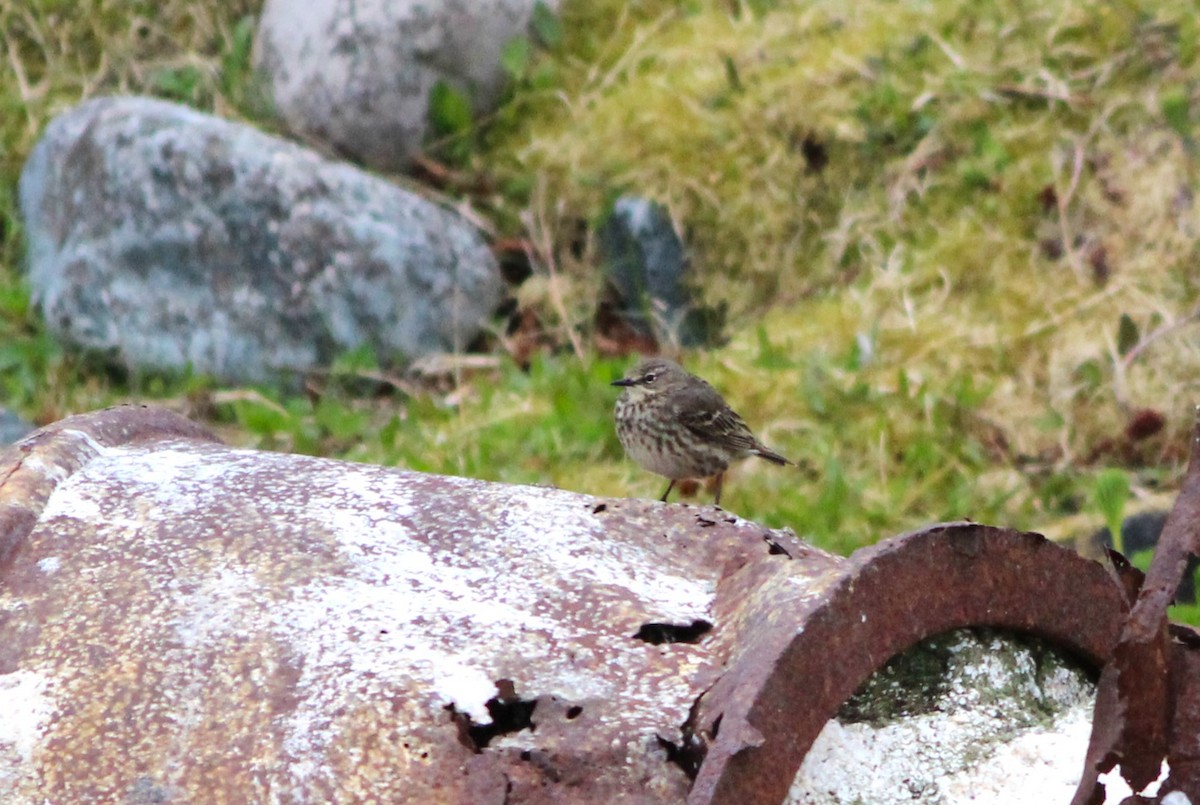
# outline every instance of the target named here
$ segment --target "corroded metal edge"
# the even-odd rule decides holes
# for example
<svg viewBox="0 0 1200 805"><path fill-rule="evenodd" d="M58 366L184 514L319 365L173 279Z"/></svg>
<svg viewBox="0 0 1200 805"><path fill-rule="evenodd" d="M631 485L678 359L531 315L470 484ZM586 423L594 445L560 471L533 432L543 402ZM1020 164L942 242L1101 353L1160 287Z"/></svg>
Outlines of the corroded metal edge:
<svg viewBox="0 0 1200 805"><path fill-rule="evenodd" d="M797 609L782 619L768 611L770 595L758 599L763 626L722 677L701 699L693 729L711 740L688 799L689 804L775 805L783 800L807 752L824 725L862 682L891 657L931 635L965 626L991 626L1037 635L1071 651L1097 670L1109 659L1130 605L1122 585L1107 568L1034 534L967 523L950 523L904 535L856 552L839 572L839 577L817 594L793 602Z"/></svg>
<svg viewBox="0 0 1200 805"><path fill-rule="evenodd" d="M1195 674L1200 663L1196 658L1197 636L1195 630L1169 623L1167 613L1191 556L1200 555L1200 406L1195 407L1189 461L1177 499L1165 523L1145 581L1123 626L1119 641L1101 675L1084 773L1071 805L1093 805L1104 801L1106 792L1097 775L1120 765L1120 773L1133 791L1140 791L1158 778L1165 758L1171 773L1163 789L1181 791L1193 800L1200 795L1200 765L1194 732L1200 722Z"/></svg>
<svg viewBox="0 0 1200 805"><path fill-rule="evenodd" d="M148 440L181 438L220 442L210 431L180 415L161 407L146 405L123 405L69 417L37 430L0 452L0 570L4 569L37 521L46 502L58 484L83 467L104 448Z"/></svg>
<svg viewBox="0 0 1200 805"><path fill-rule="evenodd" d="M1172 623L1169 628L1171 640L1170 665L1170 697L1169 710L1171 714L1168 759L1170 775L1158 792L1160 798L1175 790L1181 791L1193 798L1200 787L1200 632L1193 627Z"/></svg>

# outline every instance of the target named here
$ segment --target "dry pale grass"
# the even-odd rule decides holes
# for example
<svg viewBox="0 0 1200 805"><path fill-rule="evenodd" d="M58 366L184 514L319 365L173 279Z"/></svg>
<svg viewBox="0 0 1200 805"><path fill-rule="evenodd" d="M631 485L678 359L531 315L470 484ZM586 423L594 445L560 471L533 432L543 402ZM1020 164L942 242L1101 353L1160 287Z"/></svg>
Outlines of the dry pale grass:
<svg viewBox="0 0 1200 805"><path fill-rule="evenodd" d="M259 9L262 0L232 0L216 2L121 0L0 0L0 35L5 51L5 70L0 73L0 99L7 116L2 128L5 180L15 179L21 161L51 116L64 108L97 94L189 94L181 99L228 115L234 105L221 86L222 54L228 54L239 22Z"/></svg>

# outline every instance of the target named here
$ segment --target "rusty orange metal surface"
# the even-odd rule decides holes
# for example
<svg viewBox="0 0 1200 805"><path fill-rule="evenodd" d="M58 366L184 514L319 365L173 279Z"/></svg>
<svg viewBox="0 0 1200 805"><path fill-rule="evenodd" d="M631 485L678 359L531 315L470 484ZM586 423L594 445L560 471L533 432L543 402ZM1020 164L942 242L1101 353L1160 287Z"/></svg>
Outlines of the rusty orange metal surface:
<svg viewBox="0 0 1200 805"><path fill-rule="evenodd" d="M1118 763L1135 787L1169 762L1167 786L1200 801L1200 634L1166 621L1165 612L1185 561L1200 539L1200 472L1194 460L1147 581L1119 562L1102 566L1033 534L966 522L942 524L887 540L844 559L714 508L608 499L226 448L200 427L161 409L131 406L74 417L36 432L0 454L0 641L0 673L28 673L58 663L80 701L122 701L145 721L80 710L47 722L44 737L60 767L20 771L56 781L48 793L134 796L185 795L193 781L212 778L229 797L288 779L311 797L352 790L387 796L408 784L450 803L687 802L691 805L773 805L782 801L815 737L848 697L887 660L926 638L959 627L987 626L1035 635L1064 648L1101 675L1092 745L1076 803L1103 801L1095 774ZM364 589L427 584L455 613L399 614L393 627L369 600L308 656L295 646L308 637L278 613L295 611L320 579L335 579L334 592L364 580ZM353 677L357 686L327 714L343 731L320 748L332 771L318 782L295 777L286 764L314 762L278 730L307 697L305 674L342 650L348 659L331 665L328 686ZM411 633L449 652L480 651L455 673L478 667L489 688L470 702L447 694L386 652L397 630L424 628L441 617L445 627ZM222 579L239 599L230 633L205 643L202 620L189 655L159 623L135 639L122 631L133 618L189 619L175 598L220 607L197 590ZM234 715L204 698L208 721L177 734L173 674L196 686L227 684L241 693L241 723L220 729ZM193 745L169 784L154 775L162 754L144 749L151 733ZM332 502L361 517L355 531L323 520ZM170 471L132 483L121 473L122 461L152 471L157 460ZM89 496L87 506L46 505L73 484ZM359 668L362 641L378 642L377 668ZM117 782L72 780L68 765ZM46 562L59 560L77 576L47 576ZM69 732L99 726L111 745ZM130 777L113 766L123 754L142 770ZM259 759L227 765L229 746ZM428 562L429 579L409 573L405 562ZM450 589L438 573L479 586ZM62 618L86 602L73 627ZM578 543L555 543L559 526ZM621 572L605 577L593 569L610 565ZM308 632L334 627L317 619Z"/></svg>

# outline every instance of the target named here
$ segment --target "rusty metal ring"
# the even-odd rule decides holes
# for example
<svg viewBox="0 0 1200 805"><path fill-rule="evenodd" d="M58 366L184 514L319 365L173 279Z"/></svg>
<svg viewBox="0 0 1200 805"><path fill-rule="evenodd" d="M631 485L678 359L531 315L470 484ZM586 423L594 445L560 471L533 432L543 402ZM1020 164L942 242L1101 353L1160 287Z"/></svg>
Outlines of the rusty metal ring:
<svg viewBox="0 0 1200 805"><path fill-rule="evenodd" d="M751 651L739 657L725 675L753 688L733 691L716 686L702 699L696 725L698 734L715 734L688 798L688 804L775 805L783 800L806 754L824 725L869 675L895 655L926 638L951 629L970 626L990 626L1039 636L1073 653L1099 671L1117 642L1129 605L1123 586L1108 569L1036 534L969 523L951 523L910 533L855 553L838 573L840 577L788 618L798 626L790 638L771 647L774 657Z"/></svg>

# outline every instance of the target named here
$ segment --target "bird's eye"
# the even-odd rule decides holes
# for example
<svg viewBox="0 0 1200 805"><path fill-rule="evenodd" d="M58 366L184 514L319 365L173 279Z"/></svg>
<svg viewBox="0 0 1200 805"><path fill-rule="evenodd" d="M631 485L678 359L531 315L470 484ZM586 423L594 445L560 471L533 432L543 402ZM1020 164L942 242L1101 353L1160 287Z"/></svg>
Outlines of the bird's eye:
<svg viewBox="0 0 1200 805"><path fill-rule="evenodd" d="M643 382L649 383L654 381L657 377L657 374L652 372L645 375L643 379Z"/></svg>

